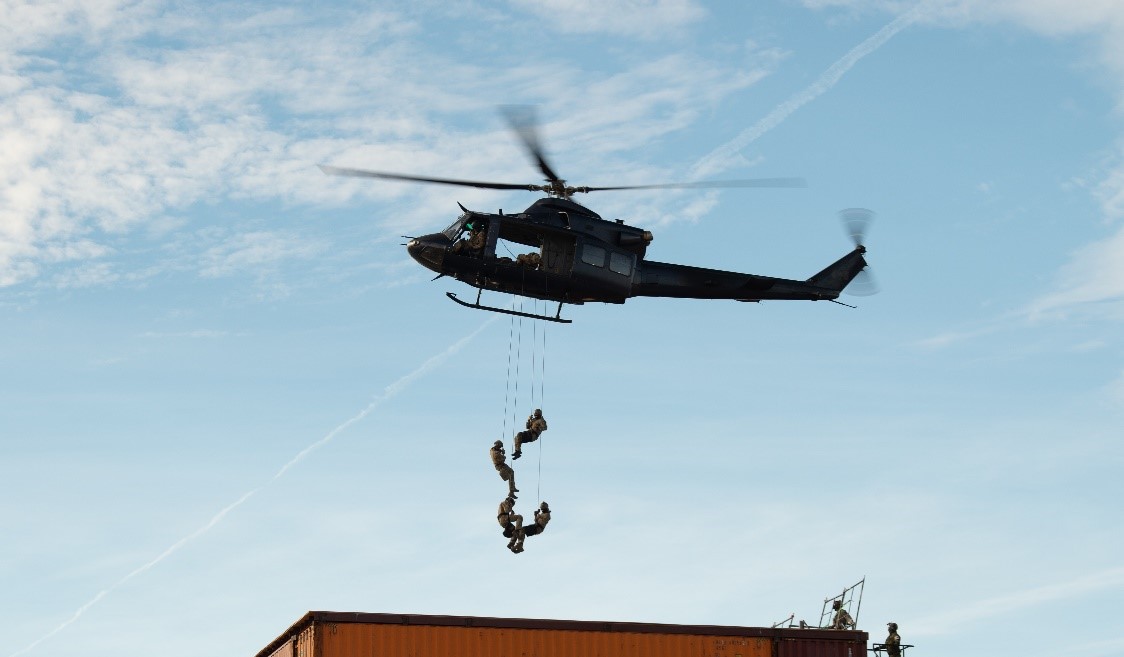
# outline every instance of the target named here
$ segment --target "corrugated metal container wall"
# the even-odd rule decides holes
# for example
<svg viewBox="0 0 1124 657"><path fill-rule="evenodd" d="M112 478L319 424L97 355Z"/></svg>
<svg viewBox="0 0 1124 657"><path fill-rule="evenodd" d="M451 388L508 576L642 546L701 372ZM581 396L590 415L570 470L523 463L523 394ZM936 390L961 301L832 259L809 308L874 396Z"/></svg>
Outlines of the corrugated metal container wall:
<svg viewBox="0 0 1124 657"><path fill-rule="evenodd" d="M355 657L371 655L382 657L415 657L424 655L473 657L772 657L772 640L765 638L646 633L574 631L538 629L372 625L356 623L318 623L318 641L321 651L313 657Z"/></svg>
<svg viewBox="0 0 1124 657"><path fill-rule="evenodd" d="M782 639L777 642L777 657L864 657L866 653L865 641L861 642L832 640L800 639Z"/></svg>
<svg viewBox="0 0 1124 657"><path fill-rule="evenodd" d="M866 632L786 628L766 628L471 617L321 612L310 612L258 653L256 657L865 657L868 636Z"/></svg>
<svg viewBox="0 0 1124 657"><path fill-rule="evenodd" d="M295 657L294 652L294 641L289 640L275 650L269 657Z"/></svg>
<svg viewBox="0 0 1124 657"><path fill-rule="evenodd" d="M315 639L317 629L317 625L313 623L301 631L296 638L296 657L319 657L319 652L316 648Z"/></svg>

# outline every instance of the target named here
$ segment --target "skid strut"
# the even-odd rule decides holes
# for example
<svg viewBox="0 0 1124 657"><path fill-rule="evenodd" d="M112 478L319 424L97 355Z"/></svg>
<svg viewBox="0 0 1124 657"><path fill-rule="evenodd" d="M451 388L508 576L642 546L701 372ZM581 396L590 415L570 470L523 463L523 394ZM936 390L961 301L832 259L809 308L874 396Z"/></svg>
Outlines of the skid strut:
<svg viewBox="0 0 1124 657"><path fill-rule="evenodd" d="M559 323L572 323L572 320L564 319L559 316L562 308L563 303L559 302L557 311L554 316L529 313L518 311L483 305L479 302L483 291L479 289L476 302L472 303L466 302L457 298L456 294L452 292L446 293L449 298L460 305L470 308L535 319L539 319Z"/></svg>

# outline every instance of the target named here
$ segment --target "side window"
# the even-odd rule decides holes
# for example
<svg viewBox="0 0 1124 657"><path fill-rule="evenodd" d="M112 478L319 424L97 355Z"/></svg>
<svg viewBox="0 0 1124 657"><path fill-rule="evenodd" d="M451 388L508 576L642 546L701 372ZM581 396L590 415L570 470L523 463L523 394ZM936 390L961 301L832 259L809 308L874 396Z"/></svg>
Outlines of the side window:
<svg viewBox="0 0 1124 657"><path fill-rule="evenodd" d="M606 250L600 247L589 245L585 245L582 249L582 253L581 258L584 263L599 267L605 267Z"/></svg>
<svg viewBox="0 0 1124 657"><path fill-rule="evenodd" d="M609 269L613 272L627 276L632 274L633 255L625 253L611 252Z"/></svg>

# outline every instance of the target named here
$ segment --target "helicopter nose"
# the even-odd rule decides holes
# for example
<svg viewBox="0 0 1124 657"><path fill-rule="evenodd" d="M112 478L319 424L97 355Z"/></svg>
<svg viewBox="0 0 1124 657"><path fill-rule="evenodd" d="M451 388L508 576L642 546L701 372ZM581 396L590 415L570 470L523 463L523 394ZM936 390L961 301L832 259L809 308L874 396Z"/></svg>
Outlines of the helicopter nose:
<svg viewBox="0 0 1124 657"><path fill-rule="evenodd" d="M407 251L413 259L430 270L441 273L445 253L450 243L445 235L439 233L411 239L407 244Z"/></svg>

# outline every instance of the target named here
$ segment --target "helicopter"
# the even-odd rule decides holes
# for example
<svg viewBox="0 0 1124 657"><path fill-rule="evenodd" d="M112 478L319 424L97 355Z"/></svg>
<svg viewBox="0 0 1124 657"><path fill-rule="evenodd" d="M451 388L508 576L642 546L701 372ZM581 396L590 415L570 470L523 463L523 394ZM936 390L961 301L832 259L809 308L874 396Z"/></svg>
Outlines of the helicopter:
<svg viewBox="0 0 1124 657"><path fill-rule="evenodd" d="M458 203L463 213L443 231L407 239L407 251L416 262L438 274L434 280L446 275L478 289L475 301L464 301L452 292L445 293L452 301L470 308L561 323L572 323L560 316L563 304L607 303L622 304L631 297L659 297L732 300L751 303L767 300L825 300L851 307L836 298L867 266L863 238L873 213L864 209L844 210L841 214L855 245L853 250L804 281L652 261L645 258L653 236L650 231L606 219L572 199L575 194L615 190L726 188L735 187L804 187L800 178L767 178L601 187L569 186L548 163L538 136L537 122L531 107L504 107L505 118L545 177L545 184L513 184L432 177L321 165L324 174L500 190L523 190L547 194L516 215L470 211ZM526 312L481 304L481 294L486 290L559 303L553 315ZM513 258L496 254L500 240L536 249Z"/></svg>

